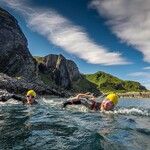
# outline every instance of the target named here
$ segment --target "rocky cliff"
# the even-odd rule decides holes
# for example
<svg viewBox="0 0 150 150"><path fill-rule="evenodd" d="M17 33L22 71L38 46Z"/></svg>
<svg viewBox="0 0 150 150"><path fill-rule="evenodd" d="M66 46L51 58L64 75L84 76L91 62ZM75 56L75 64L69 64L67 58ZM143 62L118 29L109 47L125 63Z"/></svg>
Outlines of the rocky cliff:
<svg viewBox="0 0 150 150"><path fill-rule="evenodd" d="M42 80L40 80L39 73L38 65L36 61L29 52L27 40L25 36L21 30L16 19L10 14L6 11L1 8L0 9L0 89L5 89L9 91L9 92L20 93L24 93L29 89L34 89L40 94L52 94L62 96L66 96L69 94L68 93L62 90L57 88L50 85L48 86L44 84Z"/></svg>
<svg viewBox="0 0 150 150"><path fill-rule="evenodd" d="M34 89L37 93L41 95L45 94L61 96L62 97L66 97L70 95L71 94L66 91L54 88L50 86L46 86L44 83L40 82L41 83L33 82L34 81L30 82L25 79L26 78L11 77L5 74L1 73L0 74L0 89L6 90L11 93L21 94L25 94L28 89Z"/></svg>
<svg viewBox="0 0 150 150"><path fill-rule="evenodd" d="M86 80L80 73L76 64L72 60L67 60L64 56L60 55L55 55L51 54L44 57L36 57L36 60L30 53L28 47L27 39L21 30L16 19L10 14L6 11L0 8L0 89L5 89L10 92L19 93L25 93L26 90L31 89L35 89L38 93L43 94L52 94L62 96L69 96L71 92L83 92L92 90L96 88L93 84ZM65 90L71 91L69 92ZM99 92L99 90L97 94L101 92Z"/></svg>
<svg viewBox="0 0 150 150"><path fill-rule="evenodd" d="M57 55L51 54L44 57L37 57L39 56L34 57L39 65L39 73L42 81L43 81L48 85L56 85L59 87L65 88L73 93L88 92L92 92L96 95L100 95L102 93L97 89L96 85L87 80L84 76L80 74L79 70L76 64L71 60L66 59L64 56L60 55Z"/></svg>
<svg viewBox="0 0 150 150"><path fill-rule="evenodd" d="M52 79L55 83L57 85L63 87L67 89L71 89L73 81L74 81L78 80L81 76L77 66L73 61L69 60L68 60L62 55L57 55L51 54L44 57L35 57L39 65L39 71L44 74L48 76L49 74L49 79Z"/></svg>
<svg viewBox="0 0 150 150"><path fill-rule="evenodd" d="M37 71L38 73L36 62L30 53L27 47L28 45L27 40L20 28L16 19L10 14L6 11L0 8L0 72L2 72L10 76L16 77L17 76L24 76L25 78L32 79L36 77L37 77Z"/></svg>

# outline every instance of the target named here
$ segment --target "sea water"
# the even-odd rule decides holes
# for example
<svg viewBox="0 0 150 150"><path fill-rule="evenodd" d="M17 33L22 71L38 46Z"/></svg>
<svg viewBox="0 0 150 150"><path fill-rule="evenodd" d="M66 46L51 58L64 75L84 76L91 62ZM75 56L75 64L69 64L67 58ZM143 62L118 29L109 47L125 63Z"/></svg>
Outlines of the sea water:
<svg viewBox="0 0 150 150"><path fill-rule="evenodd" d="M56 149L63 150L150 150L150 99L121 99L118 105L114 111L102 112L97 111L97 112L89 110L83 106L69 106L65 109L62 108L62 104L65 99L61 99L55 97L38 98L39 104L34 106L24 105L15 101L11 101L4 103L0 103L0 150L14 149L15 150L33 149L38 150L58 150Z"/></svg>

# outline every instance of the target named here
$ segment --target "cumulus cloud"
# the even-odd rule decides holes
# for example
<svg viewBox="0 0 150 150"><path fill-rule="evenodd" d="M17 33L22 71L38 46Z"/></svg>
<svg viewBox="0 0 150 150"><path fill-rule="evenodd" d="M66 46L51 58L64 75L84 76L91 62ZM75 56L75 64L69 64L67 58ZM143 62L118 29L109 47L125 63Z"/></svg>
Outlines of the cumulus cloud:
<svg viewBox="0 0 150 150"><path fill-rule="evenodd" d="M128 74L129 76L136 77L149 78L150 80L150 73L148 72L136 72Z"/></svg>
<svg viewBox="0 0 150 150"><path fill-rule="evenodd" d="M97 44L89 37L87 33L82 27L75 25L69 20L60 14L59 14L54 10L50 9L46 10L45 9L43 10L39 8L33 8L27 4L28 0L21 0L23 1L15 0L2 0L1 2L5 3L8 6L22 13L25 17L29 26L35 31L39 33L45 37L51 42L56 45L60 47L67 52L75 55L89 63L95 64L112 65L116 65L129 64L121 55L120 53L115 52L111 52L105 47L99 44Z"/></svg>
<svg viewBox="0 0 150 150"><path fill-rule="evenodd" d="M141 82L142 84L143 85L149 90L150 90L150 80Z"/></svg>
<svg viewBox="0 0 150 150"><path fill-rule="evenodd" d="M142 68L145 70L150 70L150 66L146 67Z"/></svg>
<svg viewBox="0 0 150 150"><path fill-rule="evenodd" d="M144 71L141 71L137 72L129 73L128 76L133 80L141 81L139 82L146 87L146 88L150 90L150 72L146 71L148 72Z"/></svg>
<svg viewBox="0 0 150 150"><path fill-rule="evenodd" d="M133 46L144 55L144 61L145 61L150 63L150 0L92 0L92 1L89 6L95 9L99 12L99 14L107 18L107 23L111 28L113 32L114 33L123 41Z"/></svg>

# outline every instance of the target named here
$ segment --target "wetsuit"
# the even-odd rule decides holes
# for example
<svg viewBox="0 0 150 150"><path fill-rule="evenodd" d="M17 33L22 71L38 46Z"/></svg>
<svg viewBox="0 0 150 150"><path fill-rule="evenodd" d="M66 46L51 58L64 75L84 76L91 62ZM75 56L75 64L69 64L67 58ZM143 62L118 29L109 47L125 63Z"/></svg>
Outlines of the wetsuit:
<svg viewBox="0 0 150 150"><path fill-rule="evenodd" d="M13 94L7 94L9 95L5 94L7 95L1 95L0 97L0 101L5 102L10 99L12 99L10 98L14 99L18 101L22 101L26 98L24 97Z"/></svg>
<svg viewBox="0 0 150 150"><path fill-rule="evenodd" d="M90 109L91 110L100 110L100 108L101 102L97 102L93 100L85 99L87 98L83 98L81 99L77 99L69 100L63 103L63 107L66 107L68 105L83 105Z"/></svg>
<svg viewBox="0 0 150 150"><path fill-rule="evenodd" d="M27 102L26 98L23 96L21 96L13 94L8 94L10 95L6 95L2 96L4 95L0 96L0 101L5 102L10 99L15 99L15 100L23 102L23 104L26 104ZM35 101L34 102L33 104L37 104L39 102Z"/></svg>

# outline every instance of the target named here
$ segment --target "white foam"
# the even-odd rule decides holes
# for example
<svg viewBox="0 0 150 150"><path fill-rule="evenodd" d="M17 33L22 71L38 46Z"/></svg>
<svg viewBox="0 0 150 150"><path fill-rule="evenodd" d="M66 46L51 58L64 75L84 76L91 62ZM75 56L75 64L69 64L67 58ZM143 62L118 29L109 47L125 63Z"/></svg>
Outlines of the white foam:
<svg viewBox="0 0 150 150"><path fill-rule="evenodd" d="M67 106L68 111L69 110L81 112L88 112L90 110L86 107L81 105L75 105L77 106L73 105L74 106L71 105L69 106Z"/></svg>
<svg viewBox="0 0 150 150"><path fill-rule="evenodd" d="M120 108L120 109L112 111L104 111L104 113L109 114L115 114L130 115L135 115L146 116L150 116L150 115L148 111L149 110L143 110L139 108Z"/></svg>

